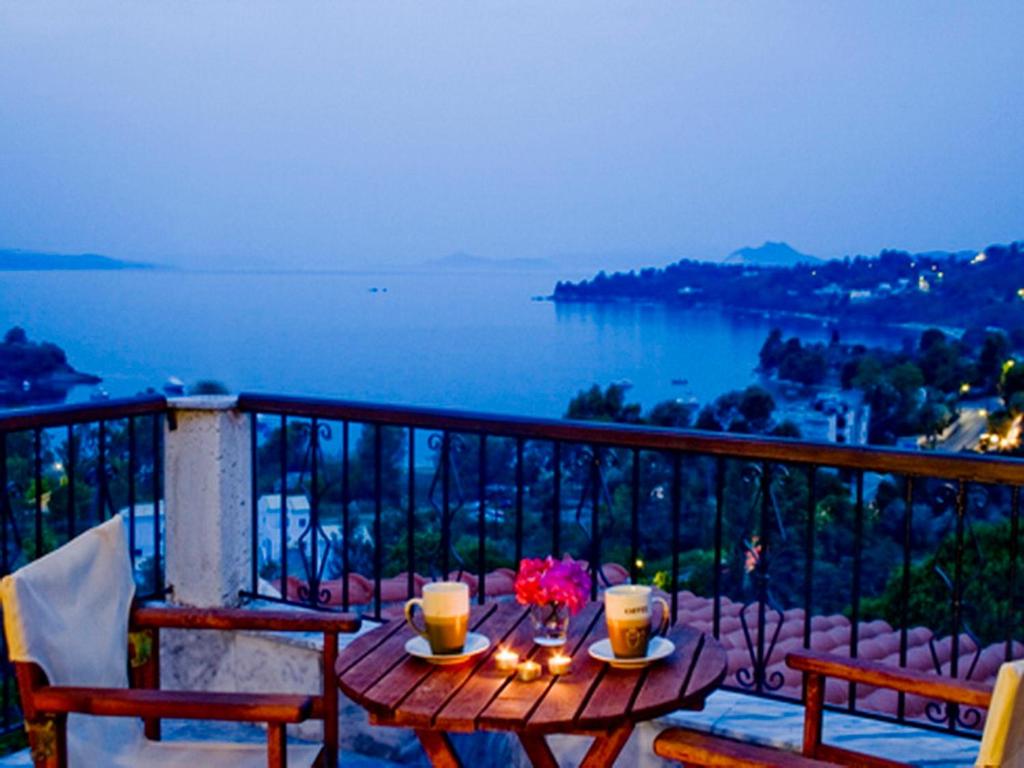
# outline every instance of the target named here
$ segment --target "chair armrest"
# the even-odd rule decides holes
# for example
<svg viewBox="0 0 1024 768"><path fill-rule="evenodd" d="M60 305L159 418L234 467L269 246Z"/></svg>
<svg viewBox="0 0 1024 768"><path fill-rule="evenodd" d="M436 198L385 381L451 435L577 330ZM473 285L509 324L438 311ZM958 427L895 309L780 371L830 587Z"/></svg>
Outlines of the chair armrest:
<svg viewBox="0 0 1024 768"><path fill-rule="evenodd" d="M300 695L175 691L160 691L149 689L122 689L52 686L38 688L33 694L33 707L38 711L52 714L73 712L105 716L140 717L282 723L298 723L310 718L315 697Z"/></svg>
<svg viewBox="0 0 1024 768"><path fill-rule="evenodd" d="M134 628L163 628L229 630L257 630L336 633L355 632L361 627L361 619L353 614L303 611L234 609L228 608L196 608L144 604L135 606L132 611L131 623Z"/></svg>
<svg viewBox="0 0 1024 768"><path fill-rule="evenodd" d="M988 708L991 698L991 687L977 682L947 678L934 674L924 673L872 662L812 651L794 651L785 656L787 665L794 669L828 678L840 679L966 705Z"/></svg>

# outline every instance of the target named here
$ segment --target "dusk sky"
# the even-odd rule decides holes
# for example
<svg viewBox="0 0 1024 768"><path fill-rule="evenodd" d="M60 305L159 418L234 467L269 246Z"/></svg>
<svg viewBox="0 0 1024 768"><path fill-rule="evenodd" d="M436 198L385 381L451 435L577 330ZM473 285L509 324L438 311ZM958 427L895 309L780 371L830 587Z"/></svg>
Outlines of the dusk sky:
<svg viewBox="0 0 1024 768"><path fill-rule="evenodd" d="M1024 70L1020 47L1024 2L594 2L140 2L0 0L0 247L81 252L202 267L288 267L360 269L420 262L461 250L487 257L545 257L661 263L684 256L718 259L740 246L776 239L823 257L898 247L914 250L967 248L1024 238Z"/></svg>

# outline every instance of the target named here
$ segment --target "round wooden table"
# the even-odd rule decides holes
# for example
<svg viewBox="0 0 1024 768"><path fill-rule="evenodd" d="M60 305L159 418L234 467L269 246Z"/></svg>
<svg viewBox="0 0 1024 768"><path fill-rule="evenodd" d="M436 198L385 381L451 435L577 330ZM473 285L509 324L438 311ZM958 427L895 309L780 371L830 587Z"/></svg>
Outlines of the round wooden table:
<svg viewBox="0 0 1024 768"><path fill-rule="evenodd" d="M460 766L447 734L452 732L514 731L534 766L558 766L544 736L551 733L587 735L595 738L581 766L609 766L625 745L636 724L679 709L699 709L726 676L727 662L723 648L709 635L678 624L667 635L677 646L672 656L640 670L617 670L588 656L587 648L607 635L601 602L591 603L571 620L569 638L564 651L573 657L571 672L555 678L548 674L545 662L551 650L532 644L533 628L526 609L512 601L474 607L471 617L472 630L490 637L491 645L487 652L458 665L436 666L406 654L403 646L413 634L403 621L395 620L356 639L340 654L336 668L340 690L369 712L371 724L413 728L434 766ZM540 679L527 684L496 668L492 655L498 647L508 648L539 662L545 669Z"/></svg>

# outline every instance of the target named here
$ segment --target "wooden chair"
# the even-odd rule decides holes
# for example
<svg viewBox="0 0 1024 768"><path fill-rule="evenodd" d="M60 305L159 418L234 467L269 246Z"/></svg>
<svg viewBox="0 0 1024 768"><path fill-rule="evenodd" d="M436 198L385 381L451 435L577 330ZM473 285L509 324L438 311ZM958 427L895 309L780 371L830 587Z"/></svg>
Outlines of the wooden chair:
<svg viewBox="0 0 1024 768"><path fill-rule="evenodd" d="M1002 665L994 691L985 685L969 681L957 680L831 654L799 651L787 655L786 664L805 673L805 715L802 753L798 754L681 728L671 728L661 733L654 742L654 752L660 756L694 766L746 768L777 766L784 768L820 768L826 766L856 766L860 768L908 768L907 764L826 744L822 740L825 682L829 678L894 690L968 707L990 709L977 765L986 768L1018 768L1024 764L1024 701L1024 688L1021 684L1024 666L1020 661Z"/></svg>
<svg viewBox="0 0 1024 768"><path fill-rule="evenodd" d="M292 746L293 765L336 766L338 754L338 691L334 676L339 633L358 630L361 621L354 616L303 611L250 611L235 609L196 609L157 605L133 605L130 563L124 541L123 523L118 516L6 578L0 586L4 601L4 622L35 768L68 768L97 764L115 764L114 759L97 757L97 750L118 749L119 764L208 768L225 766L286 766L285 725L311 719L323 720L323 747ZM320 695L264 694L159 690L160 630L166 628L190 630L252 630L318 632L323 633L323 685ZM267 746L160 742L161 718L267 723ZM62 629L81 629L81 640L54 645L46 627L28 626L22 619L35 614L52 620L54 636ZM75 588L80 578L86 587L112 581L110 593L79 595ZM75 596L69 611L63 610L61 588ZM78 570L72 583L66 583L60 571L69 567ZM100 645L100 654L85 646L94 640ZM45 666L59 679L53 685ZM103 721L83 715L112 717ZM74 727L69 736L69 716Z"/></svg>

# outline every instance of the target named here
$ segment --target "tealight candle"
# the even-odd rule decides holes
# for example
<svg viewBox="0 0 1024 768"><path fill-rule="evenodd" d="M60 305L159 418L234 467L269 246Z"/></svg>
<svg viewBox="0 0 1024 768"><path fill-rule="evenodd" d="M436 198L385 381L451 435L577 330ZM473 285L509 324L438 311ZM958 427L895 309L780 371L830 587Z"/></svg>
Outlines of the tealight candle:
<svg viewBox="0 0 1024 768"><path fill-rule="evenodd" d="M530 660L526 660L518 664L517 669L517 677L519 681L526 682L531 682L539 678L542 670L541 665L534 661Z"/></svg>
<svg viewBox="0 0 1024 768"><path fill-rule="evenodd" d="M496 653L494 658L496 668L501 671L512 671L516 669L519 661L519 654L514 651L507 649L501 649Z"/></svg>
<svg viewBox="0 0 1024 768"><path fill-rule="evenodd" d="M548 669L551 675L563 675L569 672L571 661L570 657L560 653L556 653L549 658L548 663Z"/></svg>

